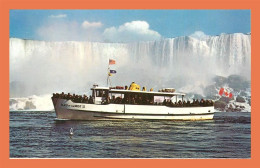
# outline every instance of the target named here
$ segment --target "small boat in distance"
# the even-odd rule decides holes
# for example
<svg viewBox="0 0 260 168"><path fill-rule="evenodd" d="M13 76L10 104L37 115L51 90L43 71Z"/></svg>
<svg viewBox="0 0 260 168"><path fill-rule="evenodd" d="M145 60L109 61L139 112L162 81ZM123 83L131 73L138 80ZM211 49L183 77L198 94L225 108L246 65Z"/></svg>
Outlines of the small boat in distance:
<svg viewBox="0 0 260 168"><path fill-rule="evenodd" d="M86 95L82 96L60 93L62 94L54 93L52 99L56 114L58 119L81 120L114 120L131 119L154 120L202 120L213 119L214 113L214 106L212 100L193 100L193 102L187 101L184 100L185 93L176 93L174 88L168 88L162 89L156 92L151 89L147 92L145 87L141 90L139 85L133 82L129 88L120 86L114 87L100 87L97 85L93 85L92 89L92 94L89 98Z"/></svg>

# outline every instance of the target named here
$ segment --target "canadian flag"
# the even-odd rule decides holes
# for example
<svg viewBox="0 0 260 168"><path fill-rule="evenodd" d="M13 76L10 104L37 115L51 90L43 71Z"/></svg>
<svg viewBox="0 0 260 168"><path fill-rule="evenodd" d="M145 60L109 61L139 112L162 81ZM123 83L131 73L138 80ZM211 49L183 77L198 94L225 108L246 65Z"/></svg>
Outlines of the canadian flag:
<svg viewBox="0 0 260 168"><path fill-rule="evenodd" d="M219 93L220 96L222 96L224 92L224 88L220 88Z"/></svg>
<svg viewBox="0 0 260 168"><path fill-rule="evenodd" d="M232 98L233 94L230 92L229 94L228 91L227 92L224 88L220 88L219 93L220 96L224 95L223 94L227 97Z"/></svg>
<svg viewBox="0 0 260 168"><path fill-rule="evenodd" d="M232 96L232 93L229 93L229 98L232 98L233 94Z"/></svg>
<svg viewBox="0 0 260 168"><path fill-rule="evenodd" d="M230 94L227 92L225 92L225 96L228 96Z"/></svg>

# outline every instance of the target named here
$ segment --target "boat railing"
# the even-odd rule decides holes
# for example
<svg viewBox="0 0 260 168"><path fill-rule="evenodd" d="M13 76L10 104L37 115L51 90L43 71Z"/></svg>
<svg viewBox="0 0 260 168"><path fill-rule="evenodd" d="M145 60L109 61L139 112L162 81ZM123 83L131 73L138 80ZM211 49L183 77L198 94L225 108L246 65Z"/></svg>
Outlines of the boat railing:
<svg viewBox="0 0 260 168"><path fill-rule="evenodd" d="M166 100L166 99L162 102L155 102L147 99L143 100L137 100L133 98L131 99L123 98L119 97L110 99L109 96L100 103L104 105L107 104L123 104L142 105L155 105L159 106L178 107L200 107L213 106L214 104L215 103L211 100L206 100L202 99L199 101L198 99L191 101L180 100L175 102L171 102L173 101L169 99ZM74 103L94 104L94 100L92 96L80 95L74 95L76 94L71 95L70 93L66 94L65 94L62 92L61 94L57 93L55 93L53 94L53 98L58 98L63 99L70 100Z"/></svg>

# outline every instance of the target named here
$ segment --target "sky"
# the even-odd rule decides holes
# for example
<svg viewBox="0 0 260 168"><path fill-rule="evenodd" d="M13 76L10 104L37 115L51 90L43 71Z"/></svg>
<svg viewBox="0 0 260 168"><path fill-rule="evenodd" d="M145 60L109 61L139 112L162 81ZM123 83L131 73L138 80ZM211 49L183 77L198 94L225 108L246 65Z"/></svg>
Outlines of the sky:
<svg viewBox="0 0 260 168"><path fill-rule="evenodd" d="M218 35L222 33L247 33L251 32L251 14L250 10L10 10L10 37L36 40L59 41L83 41L106 42L121 42L144 41L156 40L164 38L172 38L182 36L187 36L202 37L208 35Z"/></svg>

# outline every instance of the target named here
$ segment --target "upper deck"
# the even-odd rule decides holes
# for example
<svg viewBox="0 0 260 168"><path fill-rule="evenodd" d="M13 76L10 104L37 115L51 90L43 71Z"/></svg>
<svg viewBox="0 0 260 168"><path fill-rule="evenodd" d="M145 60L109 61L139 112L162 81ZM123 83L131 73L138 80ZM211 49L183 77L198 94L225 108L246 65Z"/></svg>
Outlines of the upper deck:
<svg viewBox="0 0 260 168"><path fill-rule="evenodd" d="M175 96L185 96L185 94L183 93L177 93L173 92L175 93L167 92L163 92L147 91L143 91L131 90L115 89L111 89L110 88L109 93L117 93L121 94L130 93L147 94L149 94L155 96L172 96L170 97Z"/></svg>
<svg viewBox="0 0 260 168"><path fill-rule="evenodd" d="M124 94L134 93L137 94L147 94L153 96L166 96L170 97L177 96L185 96L185 93L169 92L163 92L149 91L133 90L117 89L112 89L108 87L94 87L90 89L93 90L99 90L108 91L109 93Z"/></svg>

